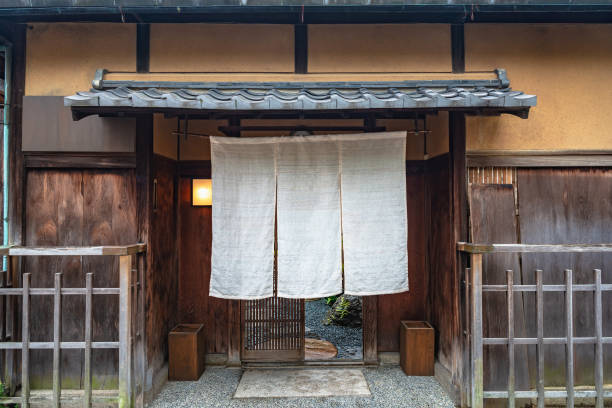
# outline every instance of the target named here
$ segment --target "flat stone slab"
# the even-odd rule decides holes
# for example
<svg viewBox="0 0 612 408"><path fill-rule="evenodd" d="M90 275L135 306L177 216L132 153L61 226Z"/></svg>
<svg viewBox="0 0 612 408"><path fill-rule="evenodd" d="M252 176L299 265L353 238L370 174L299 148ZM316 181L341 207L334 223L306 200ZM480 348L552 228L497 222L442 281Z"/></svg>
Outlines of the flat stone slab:
<svg viewBox="0 0 612 408"><path fill-rule="evenodd" d="M311 339L313 338L305 338L305 354L304 359L308 361L313 360L323 360L332 359L336 357L338 353L338 349L330 342L325 340Z"/></svg>
<svg viewBox="0 0 612 408"><path fill-rule="evenodd" d="M249 369L244 372L233 398L276 398L299 397L366 396L371 396L369 388L361 369L349 368L314 368L312 369Z"/></svg>

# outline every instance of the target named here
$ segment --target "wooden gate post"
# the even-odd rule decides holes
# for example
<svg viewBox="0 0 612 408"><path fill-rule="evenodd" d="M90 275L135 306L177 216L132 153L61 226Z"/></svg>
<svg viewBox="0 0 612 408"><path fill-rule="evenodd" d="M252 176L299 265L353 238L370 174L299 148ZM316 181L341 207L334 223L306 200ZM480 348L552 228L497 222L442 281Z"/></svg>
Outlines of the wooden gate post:
<svg viewBox="0 0 612 408"><path fill-rule="evenodd" d="M131 368L132 359L131 356L131 284L132 255L119 256L119 276L120 284L119 307L119 393L118 408L132 408Z"/></svg>
<svg viewBox="0 0 612 408"><path fill-rule="evenodd" d="M471 400L473 408L483 408L483 347L482 340L483 336L482 313L482 254L473 253L471 256L471 284L472 311L471 322L471 332L472 336L471 343L471 351L472 355L471 360Z"/></svg>

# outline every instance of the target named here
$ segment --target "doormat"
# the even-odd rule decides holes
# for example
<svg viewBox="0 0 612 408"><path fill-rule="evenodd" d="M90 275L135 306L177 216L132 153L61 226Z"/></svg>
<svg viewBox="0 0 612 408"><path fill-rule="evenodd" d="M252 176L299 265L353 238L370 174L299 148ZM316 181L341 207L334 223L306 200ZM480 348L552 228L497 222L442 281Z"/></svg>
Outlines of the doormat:
<svg viewBox="0 0 612 408"><path fill-rule="evenodd" d="M360 369L348 368L333 368L279 369L249 369L244 372L233 398L276 398L299 397L367 396L371 396L368 385Z"/></svg>

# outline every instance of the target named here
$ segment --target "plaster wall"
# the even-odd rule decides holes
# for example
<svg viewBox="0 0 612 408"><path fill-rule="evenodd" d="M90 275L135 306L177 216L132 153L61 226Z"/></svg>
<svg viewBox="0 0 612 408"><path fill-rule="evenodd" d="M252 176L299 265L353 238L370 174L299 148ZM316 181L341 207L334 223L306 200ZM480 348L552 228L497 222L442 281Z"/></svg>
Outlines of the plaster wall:
<svg viewBox="0 0 612 408"><path fill-rule="evenodd" d="M471 151L478 150L612 150L610 103L612 98L612 78L609 73L612 68L612 26L589 24L472 24L465 27L466 53L466 69L470 71L489 70L499 67L506 68L513 88L538 95L537 107L531 109L529 119L525 120L507 115L500 117L467 117L467 149Z"/></svg>
<svg viewBox="0 0 612 408"><path fill-rule="evenodd" d="M442 24L415 24L329 25L308 25L308 69L310 73L331 72L448 72L452 71L450 47L450 26Z"/></svg>
<svg viewBox="0 0 612 408"><path fill-rule="evenodd" d="M25 95L50 96L66 96L78 91L89 90L96 69L105 68L109 70L135 72L136 68L136 24L108 23L29 23L26 40L26 81Z"/></svg>
<svg viewBox="0 0 612 408"><path fill-rule="evenodd" d="M150 40L150 72L294 72L294 31L292 25L275 25L255 24L251 25L229 24L152 24Z"/></svg>

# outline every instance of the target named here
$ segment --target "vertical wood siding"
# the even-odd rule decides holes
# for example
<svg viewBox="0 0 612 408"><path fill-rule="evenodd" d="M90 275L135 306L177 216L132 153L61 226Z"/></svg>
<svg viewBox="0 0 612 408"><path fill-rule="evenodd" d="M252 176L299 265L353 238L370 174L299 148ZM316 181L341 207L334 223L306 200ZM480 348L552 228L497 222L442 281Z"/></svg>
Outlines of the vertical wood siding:
<svg viewBox="0 0 612 408"><path fill-rule="evenodd" d="M136 223L135 182L133 171L61 170L30 170L27 174L25 244L34 246L71 245L118 245L136 242L137 227ZM25 262L25 271L32 274L32 287L53 287L55 272L63 272L63 284L67 287L84 287L86 273L93 273L94 287L118 287L118 263L111 257L28 257ZM93 296L93 341L103 341L117 338L116 318L118 314L118 303L115 296ZM85 328L83 317L85 310L84 298L80 296L65 297L62 303L62 341L83 341ZM31 301L31 341L53 341L52 319L53 297L41 296ZM117 388L117 350L94 350L92 354L92 370L95 388ZM52 387L52 353L42 350L34 350L31 354L31 388ZM81 377L84 363L82 352L77 350L62 350L63 373L62 384L64 388L79 388L83 385Z"/></svg>
<svg viewBox="0 0 612 408"><path fill-rule="evenodd" d="M612 242L612 171L608 169L560 168L544 168L536 169L514 169L514 188L509 185L470 185L470 205L473 242L520 243L528 244L603 243ZM602 267L602 283L612 283L612 271L608 267L612 262L612 255L599 253L579 253L575 254L500 254L486 256L483 277L485 283L505 283L504 269L514 269L514 284L536 284L536 269L541 269L543 284L564 284L564 269L573 269L573 284L593 283L593 269ZM548 292L543 296L543 335L547 337L565 337L567 333L565 310L567 300L564 293ZM507 329L505 292L491 292L485 294L483 314L485 337L504 337ZM520 337L536 337L536 295L533 291L515 294L514 314L515 318L515 336ZM595 336L593 292L576 292L573 296L573 336ZM536 346L516 346L516 390L535 389L538 373ZM566 370L565 345L549 345L544 347L544 386L566 386ZM486 346L485 351L485 390L506 389L507 360L506 353L495 353L495 348L504 346ZM595 351L593 345L575 345L573 351L574 385L594 384L594 371ZM603 296L603 336L612 336L612 326L604 324L612 310L612 297ZM612 367L612 355L604 352L603 367ZM604 383L612 381L612 370L603 369ZM482 178L476 178L473 182L482 184Z"/></svg>

